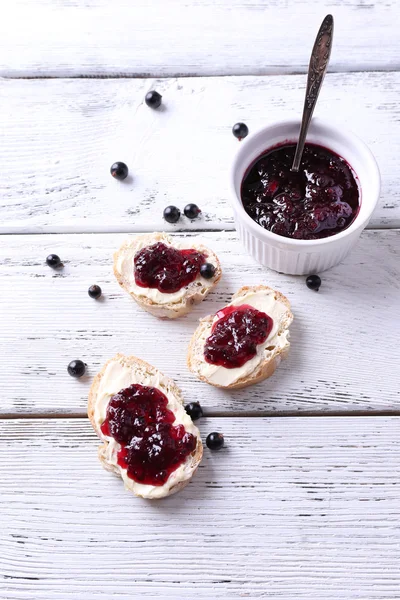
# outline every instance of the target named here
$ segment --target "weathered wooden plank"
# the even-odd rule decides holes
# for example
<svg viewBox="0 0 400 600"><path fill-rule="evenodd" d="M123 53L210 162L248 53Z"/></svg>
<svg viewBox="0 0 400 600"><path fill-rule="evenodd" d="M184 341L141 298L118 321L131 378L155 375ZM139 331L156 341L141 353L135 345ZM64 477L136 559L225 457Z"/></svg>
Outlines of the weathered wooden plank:
<svg viewBox="0 0 400 600"><path fill-rule="evenodd" d="M215 454L206 449L203 461L191 484L182 493L157 503L139 500L124 491L120 480L102 470L95 453L98 442L88 422L84 419L0 421L1 517L0 596L6 600L84 598L91 600L140 598L190 598L275 597L291 600L295 597L320 600L398 600L400 577L398 566L400 558L399 495L400 467L399 418L370 417L272 418L225 418L203 419L200 424L203 437L212 429L225 432L226 448Z"/></svg>
<svg viewBox="0 0 400 600"><path fill-rule="evenodd" d="M0 26L0 76L118 76L259 74L306 71L313 41L323 17L332 11L336 24L331 70L397 69L400 65L400 48L397 29L398 5L396 0L320 0L317 5L311 0L218 0L190 0L134 0L114 0L110 2L94 0L38 0L33 4L28 0L19 0L7 4Z"/></svg>
<svg viewBox="0 0 400 600"><path fill-rule="evenodd" d="M302 108L305 76L245 77L167 80L90 80L0 81L0 125L2 132L0 159L7 168L3 169L0 183L1 233L134 231L164 228L197 229L233 228L233 217L230 205L229 168L239 143L231 133L232 124L244 120L252 132L267 122L300 115ZM344 127L350 127L369 143L380 164L383 181L382 196L371 223L372 227L400 227L400 179L397 157L400 153L400 73L332 74L327 77L317 110L319 116L342 121ZM191 223L185 217L175 226L168 226L162 219L163 208L171 203L182 208L194 200L203 210L202 218ZM143 102L145 92L153 87L159 89L165 99L165 111L152 111ZM114 160L125 160L133 177L123 183L113 180L108 171Z"/></svg>
<svg viewBox="0 0 400 600"><path fill-rule="evenodd" d="M174 322L162 322L141 310L118 286L112 273L112 254L126 236L120 235L78 235L0 236L0 315L2 368L0 372L1 414L85 414L87 394L92 377L106 360L119 351L140 356L171 376L179 383L187 400L199 400L209 412L264 411L275 413L349 411L399 411L400 380L398 357L400 280L399 275L400 230L370 231L364 233L358 246L343 264L323 274L323 286L318 294L307 289L303 277L284 276L264 269L245 253L233 232L206 233L200 237L220 256L223 268L223 279L213 293L187 317ZM295 319L292 328L292 346L290 355L270 380L244 390L227 393L197 381L187 369L186 354L189 341L199 318L217 310L230 300L231 294L243 285L265 283L286 293L292 303ZM88 376L81 380L73 380L66 372L67 364L74 358L82 358L89 365ZM58 253L66 265L62 271L54 271L45 265L45 258L51 252ZM105 298L98 302L88 298L87 289L93 283L101 284Z"/></svg>

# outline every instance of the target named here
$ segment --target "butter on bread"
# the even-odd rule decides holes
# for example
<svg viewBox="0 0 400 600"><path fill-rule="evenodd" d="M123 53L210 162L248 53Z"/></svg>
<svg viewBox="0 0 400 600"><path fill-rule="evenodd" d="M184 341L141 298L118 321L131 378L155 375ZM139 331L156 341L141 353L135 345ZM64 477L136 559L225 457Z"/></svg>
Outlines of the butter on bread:
<svg viewBox="0 0 400 600"><path fill-rule="evenodd" d="M114 255L114 274L121 287L130 294L135 301L144 309L157 317L165 319L175 319L188 313L194 306L202 301L216 285L221 278L222 272L219 260L215 253L207 247L191 238L179 240L165 233L153 233L149 234L142 234L134 236L125 241L121 247ZM171 294L159 292L157 289L143 288L136 285L134 275L134 258L137 252L143 248L159 242L181 249L188 249L192 248L207 255L207 261L213 264L215 268L215 274L213 278L208 280L198 276L194 281L177 292Z"/></svg>
<svg viewBox="0 0 400 600"><path fill-rule="evenodd" d="M95 431L103 443L99 448L98 455L103 467L119 476L123 479L126 489L143 498L156 499L168 496L182 489L187 485L194 474L202 458L203 448L199 431L185 410L180 390L172 380L164 375L157 369L139 358L118 354L106 363L100 373L95 377L89 392L88 409L88 416ZM113 395L135 383L146 386L155 387L165 394L168 399L167 408L173 412L176 418L174 425L183 424L186 431L195 436L196 440L196 446L194 450L176 470L171 473L164 485L160 486L154 486L139 483L128 477L127 470L119 466L117 462L117 454L121 447L114 438L103 435L101 426L105 419L108 403Z"/></svg>
<svg viewBox="0 0 400 600"><path fill-rule="evenodd" d="M236 292L232 298L230 305L239 306L243 304L248 304L265 313L273 319L274 325L265 342L257 347L257 354L241 367L232 369L207 363L204 357L204 348L206 340L211 334L213 324L217 319L216 315L210 315L202 319L190 342L187 360L189 369L201 380L214 386L229 389L240 389L259 382L271 376L279 364L282 358L286 357L290 346L288 329L293 319L289 301L283 294L263 285L256 286L244 286Z"/></svg>

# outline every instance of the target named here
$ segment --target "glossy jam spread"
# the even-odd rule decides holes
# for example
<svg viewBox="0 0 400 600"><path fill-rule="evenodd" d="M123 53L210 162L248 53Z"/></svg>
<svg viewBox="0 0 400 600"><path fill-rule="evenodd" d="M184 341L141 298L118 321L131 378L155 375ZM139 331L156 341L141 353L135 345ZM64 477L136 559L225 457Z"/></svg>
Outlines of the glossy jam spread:
<svg viewBox="0 0 400 600"><path fill-rule="evenodd" d="M134 272L136 284L141 287L154 288L158 289L161 293L175 293L195 280L199 273L201 265L207 260L205 255L192 249L180 250L160 242L142 249L135 255L134 262Z"/></svg>
<svg viewBox="0 0 400 600"><path fill-rule="evenodd" d="M166 482L170 474L185 462L186 458L196 447L197 442L196 437L186 431L183 425L173 426L175 419L174 413L167 408L168 399L161 391L155 388L134 384L115 395L110 399L107 409L106 418L101 427L102 434L113 437L121 446L117 459L118 465L127 470L128 477L139 483L156 486L161 486Z"/></svg>
<svg viewBox="0 0 400 600"><path fill-rule="evenodd" d="M308 240L323 238L333 235L347 228L357 216L360 206L359 189L354 175L350 167L344 159L326 148L313 144L306 143L299 172L295 173L291 171L296 144L286 144L271 149L258 158L250 167L243 178L241 189L241 197L244 208L253 220L265 229L285 237Z"/></svg>
<svg viewBox="0 0 400 600"><path fill-rule="evenodd" d="M260 311L249 305L226 307L216 314L218 319L213 326L211 334L206 340L204 354L206 362L227 368L235 368L243 366L246 362L255 356L257 352L257 345L264 343L272 329L273 321L266 313Z"/></svg>

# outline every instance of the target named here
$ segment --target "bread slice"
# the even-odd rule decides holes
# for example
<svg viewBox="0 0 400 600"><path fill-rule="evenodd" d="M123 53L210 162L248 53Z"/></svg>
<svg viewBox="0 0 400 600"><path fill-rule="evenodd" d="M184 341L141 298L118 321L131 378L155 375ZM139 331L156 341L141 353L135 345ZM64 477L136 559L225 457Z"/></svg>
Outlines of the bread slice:
<svg viewBox="0 0 400 600"><path fill-rule="evenodd" d="M188 313L194 305L202 301L220 280L222 273L220 263L215 253L200 243L195 242L191 239L179 240L165 233L151 233L138 235L128 239L114 255L114 273L118 282L132 297L141 307L155 316L164 319L175 319ZM216 270L213 279L207 280L199 276L190 284L178 292L171 294L162 293L155 289L143 288L136 285L134 275L134 257L138 251L157 242L161 242L179 249L187 249L192 248L207 255L207 261L213 264Z"/></svg>
<svg viewBox="0 0 400 600"><path fill-rule="evenodd" d="M272 375L282 359L286 357L290 346L288 329L293 319L288 299L281 293L263 285L256 286L244 286L235 293L229 306L233 305L250 304L259 310L263 310L263 303L268 308L264 311L273 318L274 324L273 328L265 343L257 346L257 355L245 363L242 367L231 369L207 363L204 358L204 347L206 339L211 335L212 325L216 319L215 315L210 315L202 319L190 342L187 361L189 369L201 380L217 387L229 389L240 389L262 381Z"/></svg>
<svg viewBox="0 0 400 600"><path fill-rule="evenodd" d="M103 442L98 451L99 458L104 468L114 473L123 479L126 489L143 498L154 499L165 497L177 492L186 486L195 472L202 458L203 448L199 431L185 411L180 390L172 380L164 375L154 367L137 357L118 354L106 363L100 373L95 377L89 392L88 409L88 416L93 427L97 434ZM101 431L101 425L105 419L108 403L112 395L134 383L155 387L164 393L168 399L168 407L175 415L176 419L175 424L183 424L186 430L197 438L196 449L189 455L184 463L171 473L167 481L161 486L154 486L141 484L128 477L126 469L121 468L117 463L117 454L121 447L119 443L111 437L105 437Z"/></svg>

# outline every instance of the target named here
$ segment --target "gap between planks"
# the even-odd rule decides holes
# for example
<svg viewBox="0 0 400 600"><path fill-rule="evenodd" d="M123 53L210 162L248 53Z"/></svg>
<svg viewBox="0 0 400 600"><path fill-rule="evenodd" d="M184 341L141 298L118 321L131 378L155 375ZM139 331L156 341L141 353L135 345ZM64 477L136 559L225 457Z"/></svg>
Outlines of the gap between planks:
<svg viewBox="0 0 400 600"><path fill-rule="evenodd" d="M294 411L289 412L279 411L215 411L204 409L204 418L292 418L307 417L305 418L324 417L400 417L400 410L388 410L382 411L378 410L364 411L332 411L328 413L324 413L319 411L306 411L302 412ZM76 419L86 419L88 416L81 413L43 413L39 412L34 414L8 413L0 414L0 421L5 420L19 420L17 421L46 419L49 420Z"/></svg>
<svg viewBox="0 0 400 600"><path fill-rule="evenodd" d="M41 235L88 234L128 234L151 233L156 230L144 224L135 225L131 224L126 226L94 226L86 225L82 226L78 225L49 227L41 226L29 228L29 230L25 227L5 227L3 232L0 224L0 235ZM236 231L233 223L225 222L227 223L211 223L209 227L202 227L198 228L194 227L177 228L172 231L168 231L169 234L202 233L218 233L226 231ZM380 226L373 229L392 229L396 226ZM398 225L400 229L400 219Z"/></svg>
<svg viewBox="0 0 400 600"><path fill-rule="evenodd" d="M23 75L16 75L8 74L0 77L3 80L38 80L73 79L105 79L109 80L128 79L148 79L185 78L208 78L223 77L225 78L247 76L252 77L275 77L307 74L308 70L308 65L299 65L295 67L286 67L283 65L270 65L266 70L245 71L240 71L227 73L223 72L217 73L196 73L194 74L185 72L168 75L162 72L154 72L109 74L105 73L93 74L70 74L61 72L56 75L50 75L46 74L40 75L29 74ZM362 69L359 65L357 68L346 68L346 65L340 65L329 67L329 73L346 74L351 73L355 74L360 73L385 73L400 72L400 64L385 68L381 66L369 66L366 64Z"/></svg>
<svg viewBox="0 0 400 600"><path fill-rule="evenodd" d="M24 227L9 228L6 226L7 231L3 231L0 224L0 236L47 235L61 235L108 234L112 235L123 234L130 234L153 233L155 230L145 225L131 225L125 226L76 226L66 226L50 227L34 226L28 230ZM234 232L236 231L234 224L226 223L221 223L219 228L216 224L210 224L210 228L203 227L201 228L179 228L166 232L171 235L180 234L189 234L213 233ZM387 231L400 230L400 219L395 219L389 224L375 224L372 226L367 225L365 229L369 231ZM161 231L163 229L158 227L157 231Z"/></svg>

